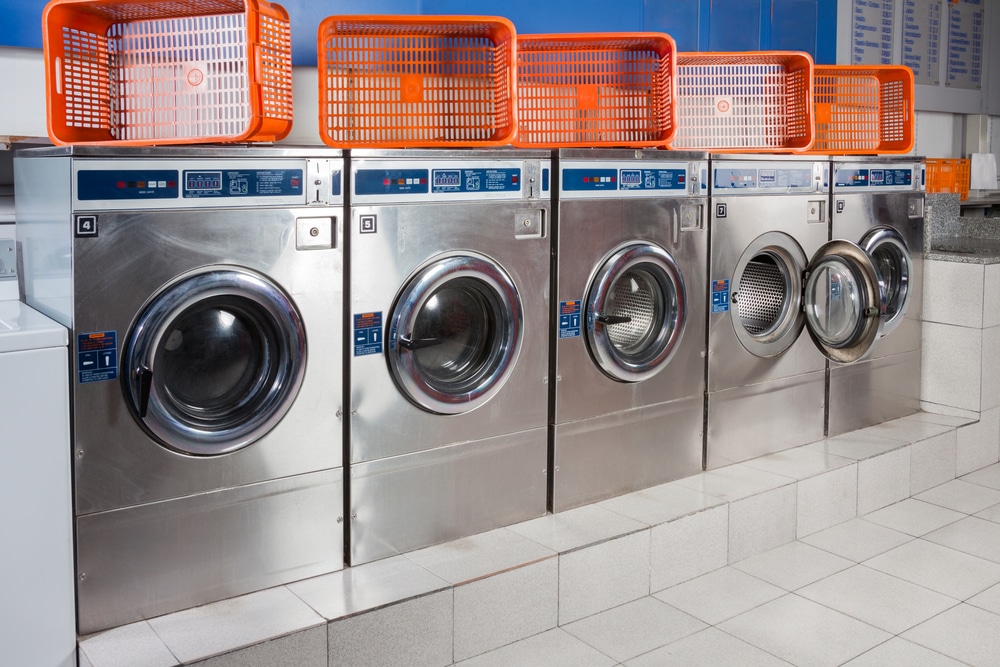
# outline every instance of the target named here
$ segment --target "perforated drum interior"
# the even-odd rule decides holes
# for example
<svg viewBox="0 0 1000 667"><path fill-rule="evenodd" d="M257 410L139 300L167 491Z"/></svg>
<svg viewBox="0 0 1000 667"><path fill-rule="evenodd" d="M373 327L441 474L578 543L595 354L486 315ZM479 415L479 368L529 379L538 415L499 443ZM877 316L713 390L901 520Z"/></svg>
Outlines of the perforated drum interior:
<svg viewBox="0 0 1000 667"><path fill-rule="evenodd" d="M781 320L787 302L788 284L786 275L774 258L766 254L760 254L748 262L739 285L738 314L742 324L748 332L755 335L767 333L775 328Z"/></svg>
<svg viewBox="0 0 1000 667"><path fill-rule="evenodd" d="M608 336L614 346L623 352L629 353L641 350L645 347L650 336L656 334L652 331L654 323L659 322L657 307L661 300L655 280L644 271L627 271L614 285L608 303L610 312L614 317L628 318L628 322L613 324L608 327Z"/></svg>

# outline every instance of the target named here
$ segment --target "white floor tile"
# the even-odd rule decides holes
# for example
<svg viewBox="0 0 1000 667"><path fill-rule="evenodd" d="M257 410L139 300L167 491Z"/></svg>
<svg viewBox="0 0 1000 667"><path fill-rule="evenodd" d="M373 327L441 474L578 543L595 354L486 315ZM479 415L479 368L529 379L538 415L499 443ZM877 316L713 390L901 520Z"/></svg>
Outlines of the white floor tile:
<svg viewBox="0 0 1000 667"><path fill-rule="evenodd" d="M1000 583L967 600L967 603L986 610L996 614L1000 614Z"/></svg>
<svg viewBox="0 0 1000 667"><path fill-rule="evenodd" d="M823 531L801 538L800 541L856 562L861 562L892 549L913 539L910 535L858 518L856 518Z"/></svg>
<svg viewBox="0 0 1000 667"><path fill-rule="evenodd" d="M910 494L914 495L954 479L956 475L957 435L956 430L951 430L945 433L928 438L912 444L910 450Z"/></svg>
<svg viewBox="0 0 1000 667"><path fill-rule="evenodd" d="M1000 653L1000 616L966 604L962 604L947 611L904 633L903 638L976 667L996 667Z"/></svg>
<svg viewBox="0 0 1000 667"><path fill-rule="evenodd" d="M672 482L600 502L599 506L649 525L654 526L681 518L706 509L724 504L724 500L687 487L677 482Z"/></svg>
<svg viewBox="0 0 1000 667"><path fill-rule="evenodd" d="M964 600L1000 582L1000 565L992 562L923 540L917 539L864 562L866 566L919 585L959 600Z"/></svg>
<svg viewBox="0 0 1000 667"><path fill-rule="evenodd" d="M1000 524L976 517L968 517L962 520L925 535L923 539L948 547L955 550L995 562L1000 563Z"/></svg>
<svg viewBox="0 0 1000 667"><path fill-rule="evenodd" d="M852 432L817 442L806 446L807 449L811 449L832 455L858 460L867 459L906 446L901 441L879 437L863 432Z"/></svg>
<svg viewBox="0 0 1000 667"><path fill-rule="evenodd" d="M941 654L898 637L894 638L874 648L851 661L845 663L844 667L965 667L962 663Z"/></svg>
<svg viewBox="0 0 1000 667"><path fill-rule="evenodd" d="M973 514L996 504L1000 503L1000 490L992 489L958 479L955 479L930 489L914 496L916 499L950 509L968 514Z"/></svg>
<svg viewBox="0 0 1000 667"><path fill-rule="evenodd" d="M655 592L688 580L724 566L728 563L729 504L702 511L671 522L652 527L650 531L651 544L650 565L650 591Z"/></svg>
<svg viewBox="0 0 1000 667"><path fill-rule="evenodd" d="M641 532L604 542L589 548L562 554L559 558L559 579L558 609L559 626L648 595L650 591L650 529L645 529Z"/></svg>
<svg viewBox="0 0 1000 667"><path fill-rule="evenodd" d="M898 634L957 604L956 600L917 585L864 566L858 565L799 589L797 594L891 633Z"/></svg>
<svg viewBox="0 0 1000 667"><path fill-rule="evenodd" d="M996 523L1000 523L1000 504L982 510L974 515L976 516Z"/></svg>
<svg viewBox="0 0 1000 667"><path fill-rule="evenodd" d="M794 483L794 479L754 468L743 463L739 463L678 480L676 483L712 496L731 502Z"/></svg>
<svg viewBox="0 0 1000 667"><path fill-rule="evenodd" d="M946 525L965 518L964 514L959 512L913 499L907 499L863 516L865 520L914 536L918 537Z"/></svg>
<svg viewBox="0 0 1000 667"><path fill-rule="evenodd" d="M1000 408L995 408L981 413L979 422L959 428L957 433L956 474L962 476L993 464L1000 460Z"/></svg>
<svg viewBox="0 0 1000 667"><path fill-rule="evenodd" d="M90 661L94 667L125 667L141 665L151 667L170 667L181 664L147 622L142 621L95 634L80 642L80 650Z"/></svg>
<svg viewBox="0 0 1000 667"><path fill-rule="evenodd" d="M792 591L854 565L852 561L800 542L793 542L735 564L734 567L746 573L789 591Z"/></svg>
<svg viewBox="0 0 1000 667"><path fill-rule="evenodd" d="M815 667L831 667L839 665L889 639L891 635L874 627L793 594L789 594L721 624L720 629L795 665Z"/></svg>
<svg viewBox="0 0 1000 667"><path fill-rule="evenodd" d="M926 422L944 425L954 427L961 427L975 422L975 418L924 411L923 411L902 418L908 420Z"/></svg>
<svg viewBox="0 0 1000 667"><path fill-rule="evenodd" d="M265 665L269 667L325 667L329 666L328 631L326 626L318 626L311 629L252 645L246 648L194 663L199 667L246 667L250 665Z"/></svg>
<svg viewBox="0 0 1000 667"><path fill-rule="evenodd" d="M564 626L565 630L595 648L618 661L623 662L680 639L708 627L703 622L652 597L646 597Z"/></svg>
<svg viewBox="0 0 1000 667"><path fill-rule="evenodd" d="M825 472L846 466L852 463L852 459L805 447L798 447L747 461L745 465L799 480L806 479Z"/></svg>
<svg viewBox="0 0 1000 667"><path fill-rule="evenodd" d="M453 584L459 584L543 559L556 557L555 552L529 539L505 529L498 529L407 553L406 557L437 576Z"/></svg>
<svg viewBox="0 0 1000 667"><path fill-rule="evenodd" d="M910 446L908 445L858 462L858 512L859 516L892 504L910 496Z"/></svg>
<svg viewBox="0 0 1000 667"><path fill-rule="evenodd" d="M792 484L771 490L742 499L731 502L729 506L729 563L734 563L793 541L796 535L797 519L797 485Z"/></svg>
<svg viewBox="0 0 1000 667"><path fill-rule="evenodd" d="M798 483L796 507L797 515L796 534L799 538L842 523L857 516L857 464L853 461L850 465L802 480Z"/></svg>
<svg viewBox="0 0 1000 667"><path fill-rule="evenodd" d="M1000 490L1000 463L989 466L968 474L961 477L962 480Z"/></svg>
<svg viewBox="0 0 1000 667"><path fill-rule="evenodd" d="M861 430L860 433L895 440L912 443L953 431L955 427L952 426L921 421L909 420L905 417L866 428Z"/></svg>
<svg viewBox="0 0 1000 667"><path fill-rule="evenodd" d="M715 625L783 595L787 592L778 587L729 566L657 593L655 597L711 625Z"/></svg>
<svg viewBox="0 0 1000 667"><path fill-rule="evenodd" d="M548 515L529 521L509 526L508 530L534 541L558 553L564 553L583 546L593 544L639 531L647 528L646 524L613 512L596 505L586 505L569 511Z"/></svg>
<svg viewBox="0 0 1000 667"><path fill-rule="evenodd" d="M708 628L685 638L626 662L626 667L788 667L789 663L714 628Z"/></svg>
<svg viewBox="0 0 1000 667"><path fill-rule="evenodd" d="M548 667L613 667L617 662L593 648L560 628L556 628L470 659L456 663L464 667L508 667L518 665L544 665Z"/></svg>

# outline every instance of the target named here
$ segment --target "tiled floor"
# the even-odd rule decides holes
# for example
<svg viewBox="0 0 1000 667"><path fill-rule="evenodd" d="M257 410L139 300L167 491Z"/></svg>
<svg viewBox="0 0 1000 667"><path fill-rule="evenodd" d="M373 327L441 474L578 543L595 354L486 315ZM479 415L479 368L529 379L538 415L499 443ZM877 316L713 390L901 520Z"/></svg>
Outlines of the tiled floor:
<svg viewBox="0 0 1000 667"><path fill-rule="evenodd" d="M733 667L782 665L866 667L880 665L1000 665L1000 465L994 465L877 510L597 614L586 615L529 638L457 663L465 667L539 665L648 667L666 665ZM571 534L548 537L571 547ZM753 491L768 487L763 473Z"/></svg>

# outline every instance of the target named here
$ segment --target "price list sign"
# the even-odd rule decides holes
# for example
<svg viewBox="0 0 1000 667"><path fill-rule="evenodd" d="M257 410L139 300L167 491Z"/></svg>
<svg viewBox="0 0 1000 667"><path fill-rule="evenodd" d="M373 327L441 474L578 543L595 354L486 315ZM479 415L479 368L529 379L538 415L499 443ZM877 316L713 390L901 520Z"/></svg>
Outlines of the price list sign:
<svg viewBox="0 0 1000 667"><path fill-rule="evenodd" d="M903 55L902 64L910 67L913 72L916 84L937 85L941 82L939 76L942 9L942 0L905 0L903 15Z"/></svg>
<svg viewBox="0 0 1000 667"><path fill-rule="evenodd" d="M852 52L851 63L856 64L892 64L892 46L894 30L894 0L853 0L852 29Z"/></svg>
<svg viewBox="0 0 1000 667"><path fill-rule="evenodd" d="M980 89L982 81L982 62L984 21L983 0L953 0L947 4L949 9L947 18L948 38L948 61L946 85L957 88L972 89Z"/></svg>

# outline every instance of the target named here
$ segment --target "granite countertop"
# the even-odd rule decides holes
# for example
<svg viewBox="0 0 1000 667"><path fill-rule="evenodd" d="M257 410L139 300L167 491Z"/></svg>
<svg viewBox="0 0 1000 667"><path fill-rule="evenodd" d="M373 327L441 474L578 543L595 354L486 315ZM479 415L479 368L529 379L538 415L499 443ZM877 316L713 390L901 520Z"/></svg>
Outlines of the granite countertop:
<svg viewBox="0 0 1000 667"><path fill-rule="evenodd" d="M964 217L960 215L960 199L958 194L949 194L927 193L925 203L925 259L980 264L1000 264L1000 218L972 217Z"/></svg>

